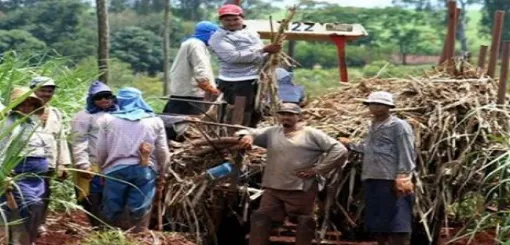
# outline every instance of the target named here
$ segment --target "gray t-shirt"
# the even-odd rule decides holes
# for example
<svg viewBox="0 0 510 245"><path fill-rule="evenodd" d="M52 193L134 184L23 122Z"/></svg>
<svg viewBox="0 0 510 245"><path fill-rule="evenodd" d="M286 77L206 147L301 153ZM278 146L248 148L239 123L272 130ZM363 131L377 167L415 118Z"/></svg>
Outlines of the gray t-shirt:
<svg viewBox="0 0 510 245"><path fill-rule="evenodd" d="M405 121L396 117L392 116L384 122L376 124L372 124L370 128L367 136L362 143L350 145L351 150L364 153L362 171L362 180L375 179L394 180L399 173L409 173L413 171L415 167L415 161L416 155L414 145L414 138L413 131L410 125Z"/></svg>
<svg viewBox="0 0 510 245"><path fill-rule="evenodd" d="M320 174L324 174L330 171L336 167L342 167L346 159L347 149L340 143L319 130L309 127L305 127L292 137L285 137L282 125L253 130L254 144L263 147L267 149L267 158L262 183L263 187L281 190L308 190L312 185L317 183L315 178L303 179L296 176L296 171L301 169L316 168Z"/></svg>

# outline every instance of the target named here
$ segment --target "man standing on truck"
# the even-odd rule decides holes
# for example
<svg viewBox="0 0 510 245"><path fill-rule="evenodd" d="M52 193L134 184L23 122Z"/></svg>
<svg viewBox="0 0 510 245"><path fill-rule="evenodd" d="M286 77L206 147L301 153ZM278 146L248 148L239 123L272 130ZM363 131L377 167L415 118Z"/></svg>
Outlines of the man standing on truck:
<svg viewBox="0 0 510 245"><path fill-rule="evenodd" d="M203 101L206 94L213 95L217 95L220 93L217 89L210 60L210 54L208 48L209 44L209 40L214 32L218 29L217 25L208 21L201 21L195 27L195 33L184 41L181 45L170 71L170 78L171 82L170 93L170 98L190 100ZM164 113L171 113L185 115L199 115L205 113L206 108L202 104L185 101L173 100L169 100L164 109Z"/></svg>
<svg viewBox="0 0 510 245"><path fill-rule="evenodd" d="M220 65L220 69L218 79L218 86L221 92L223 92L224 98L229 105L234 105L236 95L246 97L246 104L243 125L253 127L255 127L261 118L260 112L255 110L255 102L258 85L259 73L266 54L272 54L277 53L281 50L281 46L274 44L264 45L258 34L244 25L244 15L243 11L239 6L231 4L226 4L219 9L219 16L222 26L219 30L214 33L209 42L212 49L219 59Z"/></svg>
<svg viewBox="0 0 510 245"><path fill-rule="evenodd" d="M395 107L391 93L380 91L371 93L364 103L369 109L373 117L373 121L367 136L361 144L352 144L348 138L341 138L340 141L353 151L363 153L362 178L365 196L365 222L367 230L375 235L379 245L410 245L413 201L413 185L411 180L415 165L414 133L411 127L407 122L392 115L389 110Z"/></svg>
<svg viewBox="0 0 510 245"><path fill-rule="evenodd" d="M42 224L39 228L40 235L44 235L47 231L45 225L46 215L47 217L49 203L51 195L51 179L55 176L61 179L67 178L67 174L66 167L70 166L71 162L71 157L65 133L64 120L63 113L57 108L50 105L49 104L54 95L57 88L55 81L51 78L42 76L38 76L30 81L30 88L35 90L34 94L44 102L44 111L40 118L41 127L45 135L51 143L52 149L48 158L48 171L46 175L45 182L44 207L44 218Z"/></svg>
<svg viewBox="0 0 510 245"><path fill-rule="evenodd" d="M253 144L267 149L267 160L262 182L264 190L259 208L251 215L251 227L249 245L269 245L269 238L273 223L281 224L287 215L290 221L297 224L296 239L296 245L310 245L315 235L316 224L313 215L314 205L318 191L318 176L323 175L336 168L343 167L347 157L347 149L340 143L319 130L304 126L298 122L301 116L301 109L298 105L290 103L284 103L278 111L278 118L280 125L257 129L250 132L238 132L239 136L245 134L241 139L241 145L248 148Z"/></svg>

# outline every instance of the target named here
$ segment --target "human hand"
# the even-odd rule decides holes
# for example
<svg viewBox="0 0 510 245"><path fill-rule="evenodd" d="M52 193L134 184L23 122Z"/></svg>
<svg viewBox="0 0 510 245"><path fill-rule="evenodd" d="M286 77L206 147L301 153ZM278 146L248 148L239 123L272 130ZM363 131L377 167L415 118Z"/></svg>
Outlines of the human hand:
<svg viewBox="0 0 510 245"><path fill-rule="evenodd" d="M405 196L414 193L414 185L412 182L412 175L410 174L398 174L396 180L395 178L395 183L394 188L397 196L402 197L400 196Z"/></svg>
<svg viewBox="0 0 510 245"><path fill-rule="evenodd" d="M251 149L251 148L253 144L253 137L250 135L245 135L239 140L239 144L242 148L247 149Z"/></svg>
<svg viewBox="0 0 510 245"><path fill-rule="evenodd" d="M296 172L296 176L300 178L306 179L314 177L317 175L318 175L318 171L314 168L308 168L310 169L299 170Z"/></svg>
<svg viewBox="0 0 510 245"><path fill-rule="evenodd" d="M277 53L281 51L281 45L275 44L268 44L270 45L266 45L263 49L263 52L272 54Z"/></svg>
<svg viewBox="0 0 510 245"><path fill-rule="evenodd" d="M338 137L338 141L344 145L349 145L351 142L352 141L348 138L344 137L340 137L339 139Z"/></svg>
<svg viewBox="0 0 510 245"><path fill-rule="evenodd" d="M91 167L88 167L88 168L82 171L80 171L79 170L78 175L81 177L85 179L91 180L93 177L95 173L94 172Z"/></svg>
<svg viewBox="0 0 510 245"><path fill-rule="evenodd" d="M148 166L150 162L150 157L152 153L154 146L151 144L146 142L142 142L139 147L140 163L143 166Z"/></svg>

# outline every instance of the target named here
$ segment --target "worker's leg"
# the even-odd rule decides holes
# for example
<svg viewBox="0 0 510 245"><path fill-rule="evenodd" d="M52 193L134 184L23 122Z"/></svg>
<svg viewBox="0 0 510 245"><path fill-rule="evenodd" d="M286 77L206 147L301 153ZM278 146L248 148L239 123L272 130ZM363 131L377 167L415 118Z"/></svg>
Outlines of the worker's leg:
<svg viewBox="0 0 510 245"><path fill-rule="evenodd" d="M313 214L314 206L318 191L318 187L315 182L308 190L302 191L287 191L285 195L282 196L283 202L284 200L285 211L288 214L291 221L297 224L296 241L296 245L310 245L315 236L316 223Z"/></svg>
<svg viewBox="0 0 510 245"><path fill-rule="evenodd" d="M41 224L38 229L39 235L44 235L47 233L47 229L45 224L48 213L49 204L51 199L51 186L52 178L54 178L55 174L56 173L54 168L50 168L44 175L45 187L45 191L43 196L44 208L43 216Z"/></svg>
<svg viewBox="0 0 510 245"><path fill-rule="evenodd" d="M411 237L411 233L390 233L389 236L389 244L394 245L410 245Z"/></svg>
<svg viewBox="0 0 510 245"><path fill-rule="evenodd" d="M44 217L44 204L42 198L45 190L44 185L44 181L38 177L25 177L16 182L17 186L13 192L18 205L21 218L23 218L24 230L20 227L14 228L12 234L15 239L27 240L33 243L36 241L38 233L38 229L42 222Z"/></svg>
<svg viewBox="0 0 510 245"><path fill-rule="evenodd" d="M127 203L128 208L132 222L135 227L134 232L141 232L147 230L149 225L152 203L156 190L156 173L150 167L146 167L139 165L134 165L129 167L129 170L131 178L130 182L134 185L129 188Z"/></svg>
<svg viewBox="0 0 510 245"><path fill-rule="evenodd" d="M91 214L88 215L89 221L93 227L97 227L101 225L102 215L100 210L103 194L104 185L103 181L103 177L97 175L92 178L90 185L90 192L88 198L88 202L90 206L89 206L87 211Z"/></svg>
<svg viewBox="0 0 510 245"><path fill-rule="evenodd" d="M269 239L272 228L273 223L282 223L284 219L284 215L283 204L279 198L276 192L271 189L265 189L258 210L254 211L251 217L250 234L249 245L265 245L269 244Z"/></svg>
<svg viewBox="0 0 510 245"><path fill-rule="evenodd" d="M126 202L126 198L128 190L130 186L127 182L129 177L129 173L126 168L120 169L105 175L105 182L103 192L103 196L101 213L107 223L113 224L116 223L117 225L121 223L118 219L120 215L124 210Z"/></svg>
<svg viewBox="0 0 510 245"><path fill-rule="evenodd" d="M235 82L234 89L234 95L235 93L234 99L235 101L235 96L240 96L246 98L246 102L244 110L243 125L251 127L255 127L260 120L260 113L254 109L255 104L257 89L257 80L249 80L243 81Z"/></svg>

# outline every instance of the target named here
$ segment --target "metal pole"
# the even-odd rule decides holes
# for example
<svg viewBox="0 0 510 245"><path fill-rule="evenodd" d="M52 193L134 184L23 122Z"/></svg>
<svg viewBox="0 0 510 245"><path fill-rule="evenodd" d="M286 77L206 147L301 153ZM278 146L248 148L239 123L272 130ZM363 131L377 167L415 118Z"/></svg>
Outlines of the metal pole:
<svg viewBox="0 0 510 245"><path fill-rule="evenodd" d="M492 78L494 78L499 52L501 41L502 34L503 30L504 18L505 12L500 10L498 10L495 14L494 19L494 23L492 35L492 41L491 45L489 62L487 71L487 75L491 77Z"/></svg>

